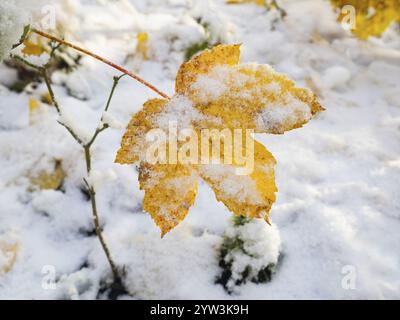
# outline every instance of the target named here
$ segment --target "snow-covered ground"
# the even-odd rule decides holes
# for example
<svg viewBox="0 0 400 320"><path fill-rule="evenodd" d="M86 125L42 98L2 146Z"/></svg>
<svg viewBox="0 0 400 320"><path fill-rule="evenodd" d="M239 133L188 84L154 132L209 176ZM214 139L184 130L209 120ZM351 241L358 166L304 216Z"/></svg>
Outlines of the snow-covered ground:
<svg viewBox="0 0 400 320"><path fill-rule="evenodd" d="M127 77L120 81L109 112L123 127L107 130L97 140L93 150L93 164L98 192L98 206L106 240L117 264L125 268L124 282L130 294L121 298L146 299L295 299L300 298L323 299L400 299L400 34L397 26L390 27L381 38L362 42L349 35L337 22L328 0L279 1L288 14L282 22L276 11L268 11L253 4L227 5L224 0L120 0L116 1L62 0L57 2L59 22L67 27L67 37L99 54L136 72L162 90L172 95L176 73L184 58L185 48L205 38L204 29L197 21L208 24L212 42L242 43L242 61L271 64L277 71L286 73L300 85L311 87L319 96L325 111L303 128L280 135L260 135L256 136L277 158L276 179L279 191L270 216L274 226L270 227L262 221L254 222L253 231L258 233L265 250L280 250L280 261L271 282L260 284L249 282L239 286L231 296L215 280L221 273L218 255L225 233L232 232L231 214L205 184L201 184L198 197L187 218L163 239L149 215L144 213L141 206L143 195L139 188L135 167L113 164L125 126L146 100L155 94ZM27 92L17 94L6 88L16 80L16 71L3 64L0 69L0 249L0 298L92 299L97 297L101 283L109 274L109 267L93 230L90 205L81 190L85 167L83 152L63 127L58 124L55 109L43 104L32 119L28 106L30 96L37 99L46 90L43 84ZM83 130L94 129L101 115L116 71L88 57L84 57L79 67L71 73L56 71L52 78L60 104ZM43 170L53 170L53 159L61 159L66 176L62 190L32 190L29 177ZM137 32L149 33L149 60L144 60L135 55ZM15 252L15 260L8 272L1 272L9 264ZM55 287L50 282L53 270L56 277Z"/></svg>

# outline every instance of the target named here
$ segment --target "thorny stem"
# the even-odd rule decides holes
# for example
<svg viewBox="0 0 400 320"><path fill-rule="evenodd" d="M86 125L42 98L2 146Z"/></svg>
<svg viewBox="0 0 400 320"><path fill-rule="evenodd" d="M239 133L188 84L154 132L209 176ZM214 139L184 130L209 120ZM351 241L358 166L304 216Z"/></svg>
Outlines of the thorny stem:
<svg viewBox="0 0 400 320"><path fill-rule="evenodd" d="M35 29L31 29L31 31L39 35L44 37L72 48L96 59L118 70L124 74L127 75L141 83L161 96L166 99L170 99L170 97L137 75L110 61L86 49L82 48L67 41L60 39L45 32Z"/></svg>
<svg viewBox="0 0 400 320"><path fill-rule="evenodd" d="M98 237L104 252L110 265L114 278L114 282L118 282L121 280L118 269L111 256L110 251L104 239L100 225L96 199L96 192L94 186L89 183L87 179L83 178L85 183L90 197L91 203L93 220L97 237ZM103 116L101 121L89 142L85 143L82 140L71 127L61 121L58 121L84 149L87 176L90 177L92 166L91 151L91 147L100 133L107 129L109 125L103 122ZM51 83L51 81L46 68L47 68L48 64L43 67L33 64L19 56L15 55L12 57L24 63L30 67L38 71L44 79L47 88L52 102L60 117L62 116L62 112L54 93ZM104 110L105 112L109 109L112 98L119 81L124 75L113 78L114 82ZM52 56L57 47L54 47L54 51L52 51Z"/></svg>

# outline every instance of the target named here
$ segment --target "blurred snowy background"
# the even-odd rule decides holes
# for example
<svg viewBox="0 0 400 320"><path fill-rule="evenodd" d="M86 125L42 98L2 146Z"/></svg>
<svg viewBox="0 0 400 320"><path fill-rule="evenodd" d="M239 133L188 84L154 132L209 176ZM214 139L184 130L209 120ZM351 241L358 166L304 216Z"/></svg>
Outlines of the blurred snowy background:
<svg viewBox="0 0 400 320"><path fill-rule="evenodd" d="M271 212L272 228L261 221L232 221L232 215L205 184L201 185L196 203L185 221L161 240L158 229L141 207L143 195L139 188L135 167L113 164L124 129L130 118L154 93L128 78L121 79L109 112L121 125L107 131L97 140L93 150L93 163L98 191L98 206L104 234L117 265L125 267L124 283L129 293L119 298L148 299L330 299L400 299L400 34L398 25L392 24L381 37L360 41L344 30L336 20L337 15L327 0L278 1L286 13L284 18L279 10L253 4L228 4L223 0L91 0L60 0L52 3L56 11L57 26L65 37L135 72L167 93L172 94L176 72L183 61L198 50L219 43L242 43L242 61L266 63L315 92L326 110L302 129L276 136L263 134L257 137L277 158L276 178L279 191ZM47 103L45 85L30 71L7 59L0 68L0 299L84 299L107 298L106 283L110 270L93 229L90 206L82 181L85 169L82 150L58 122L54 108ZM81 57L67 49L59 64L51 73L59 103L83 130L93 129L100 118L116 72L89 57ZM44 176L57 183L43 183ZM39 7L48 1L38 1Z"/></svg>

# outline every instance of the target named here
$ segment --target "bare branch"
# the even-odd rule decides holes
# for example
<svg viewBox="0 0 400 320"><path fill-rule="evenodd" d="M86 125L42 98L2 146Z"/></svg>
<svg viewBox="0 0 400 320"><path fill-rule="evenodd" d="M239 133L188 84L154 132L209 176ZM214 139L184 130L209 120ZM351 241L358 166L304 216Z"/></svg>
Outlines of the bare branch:
<svg viewBox="0 0 400 320"><path fill-rule="evenodd" d="M170 97L166 94L137 75L108 60L86 49L82 48L64 40L51 35L42 31L36 29L32 29L32 33L33 32L41 36L60 43L81 52L94 58L114 68L136 80L166 99L170 99Z"/></svg>

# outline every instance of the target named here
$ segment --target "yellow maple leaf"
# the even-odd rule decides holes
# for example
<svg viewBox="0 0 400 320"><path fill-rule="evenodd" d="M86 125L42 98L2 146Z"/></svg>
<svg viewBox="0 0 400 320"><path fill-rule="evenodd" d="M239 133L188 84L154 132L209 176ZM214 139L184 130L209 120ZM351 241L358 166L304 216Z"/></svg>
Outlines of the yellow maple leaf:
<svg viewBox="0 0 400 320"><path fill-rule="evenodd" d="M367 37L374 36L379 37L390 25L394 21L400 22L400 0L331 0L332 6L340 10L338 21L341 22L346 21L343 19L352 18L348 15L353 13L352 11L345 10L347 5L354 8L355 19L353 28L351 30L354 35L363 40L369 39Z"/></svg>
<svg viewBox="0 0 400 320"><path fill-rule="evenodd" d="M266 65L250 64L240 64L240 45L219 45L196 56L181 66L176 77L175 89L176 93L172 99L153 99L146 102L141 110L133 116L122 139L115 161L121 164L139 164L139 176L140 188L145 191L143 207L149 213L160 228L163 236L185 218L196 197L198 179L201 178L214 190L217 200L223 202L235 215L256 218L263 218L269 223L269 212L275 200L276 186L274 172L276 161L270 152L261 144L254 140L248 132L271 133L280 133L300 127L311 119L313 115L323 110L316 97L310 90L296 87L293 81ZM149 161L149 151L155 140L163 147L156 152L158 160L154 163ZM176 126L176 145L170 142L171 127L171 123ZM185 130L191 132L183 139L179 134ZM186 158L188 151L196 156ZM190 148L194 145L199 147L195 150ZM156 135L160 131L166 135ZM214 151L215 140L217 147Z"/></svg>

